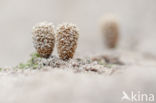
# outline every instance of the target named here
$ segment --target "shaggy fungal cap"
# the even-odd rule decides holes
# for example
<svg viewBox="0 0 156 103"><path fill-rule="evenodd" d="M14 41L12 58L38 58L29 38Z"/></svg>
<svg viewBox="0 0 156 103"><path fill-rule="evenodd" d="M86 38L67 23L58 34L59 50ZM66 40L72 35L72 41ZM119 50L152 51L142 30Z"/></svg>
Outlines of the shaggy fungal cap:
<svg viewBox="0 0 156 103"><path fill-rule="evenodd" d="M67 60L73 58L74 52L75 54L75 50L77 47L77 43L79 36L78 30L77 26L71 23L65 23L63 24L58 26L57 31L57 37L56 35L57 39L57 46L59 57L64 60Z"/></svg>
<svg viewBox="0 0 156 103"><path fill-rule="evenodd" d="M118 40L119 32L118 27L118 23L115 17L111 16L106 16L108 17L104 17L101 22L101 29L103 33L105 38L105 42L107 46L107 47L111 48L115 48L117 44Z"/></svg>
<svg viewBox="0 0 156 103"><path fill-rule="evenodd" d="M35 48L40 55L42 57L46 57L46 58L50 56L52 52L54 47L55 39L54 27L52 23L45 22L41 22L43 23L40 23L34 26L33 29L32 36L33 40L33 44Z"/></svg>

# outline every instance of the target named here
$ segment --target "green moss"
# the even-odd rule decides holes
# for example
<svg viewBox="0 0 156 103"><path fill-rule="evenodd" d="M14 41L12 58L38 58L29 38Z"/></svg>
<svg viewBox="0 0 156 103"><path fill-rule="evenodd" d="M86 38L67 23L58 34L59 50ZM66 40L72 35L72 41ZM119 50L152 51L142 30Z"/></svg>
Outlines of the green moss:
<svg viewBox="0 0 156 103"><path fill-rule="evenodd" d="M19 70L20 69L24 69L26 67L25 64L21 63L18 65Z"/></svg>
<svg viewBox="0 0 156 103"><path fill-rule="evenodd" d="M113 68L111 67L115 64L106 63L103 61L98 61L98 64L102 65L109 68Z"/></svg>
<svg viewBox="0 0 156 103"><path fill-rule="evenodd" d="M114 64L105 64L106 67L111 68L112 68Z"/></svg>
<svg viewBox="0 0 156 103"><path fill-rule="evenodd" d="M32 53L31 56L33 58L37 58L41 56L37 53Z"/></svg>
<svg viewBox="0 0 156 103"><path fill-rule="evenodd" d="M34 60L40 57L38 53L35 53L31 54L31 56L30 60L29 60L25 63L20 63L17 67L20 69L26 69L31 68L35 69L38 68L39 65L33 61L36 61Z"/></svg>
<svg viewBox="0 0 156 103"><path fill-rule="evenodd" d="M107 64L103 61L98 61L98 64L103 65Z"/></svg>

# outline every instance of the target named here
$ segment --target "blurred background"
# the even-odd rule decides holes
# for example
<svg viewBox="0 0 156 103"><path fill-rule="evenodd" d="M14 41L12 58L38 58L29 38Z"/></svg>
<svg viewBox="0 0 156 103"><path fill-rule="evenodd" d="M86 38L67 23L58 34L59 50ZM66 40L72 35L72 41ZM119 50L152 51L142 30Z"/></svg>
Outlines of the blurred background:
<svg viewBox="0 0 156 103"><path fill-rule="evenodd" d="M89 52L93 52L97 53L100 51L105 50L103 42L99 28L99 20L103 15L112 14L116 16L119 21L120 25L120 35L119 49L126 49L134 51L134 50L144 52L150 53L156 55L156 22L156 0L0 0L0 60L0 66L14 66L20 62L27 60L29 56L34 50L32 43L31 33L33 25L39 22L46 21L53 22L55 26L63 22L71 22L76 24L80 29L80 34L79 45L77 51L77 55L84 55ZM56 48L54 53L56 55Z"/></svg>

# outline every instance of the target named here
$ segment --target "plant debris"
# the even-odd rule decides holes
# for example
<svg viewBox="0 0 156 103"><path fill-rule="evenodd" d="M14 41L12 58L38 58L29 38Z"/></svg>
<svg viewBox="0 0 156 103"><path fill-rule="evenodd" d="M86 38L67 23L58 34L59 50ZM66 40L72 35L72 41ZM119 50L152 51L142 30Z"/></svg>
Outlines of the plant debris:
<svg viewBox="0 0 156 103"><path fill-rule="evenodd" d="M99 74L101 74L105 73L110 74L115 73L113 72L117 70L117 66L119 65L123 65L124 64L117 59L119 58L115 58L107 56L99 56L92 58L85 57L81 58L75 58L65 61L54 55L52 55L48 58L43 58L37 53L33 53L32 55L31 53L31 58L25 63L21 63L14 68L14 70L19 71L17 70L22 70L22 73L25 70L47 70L60 69L64 69L75 72L75 73L86 72L91 72Z"/></svg>

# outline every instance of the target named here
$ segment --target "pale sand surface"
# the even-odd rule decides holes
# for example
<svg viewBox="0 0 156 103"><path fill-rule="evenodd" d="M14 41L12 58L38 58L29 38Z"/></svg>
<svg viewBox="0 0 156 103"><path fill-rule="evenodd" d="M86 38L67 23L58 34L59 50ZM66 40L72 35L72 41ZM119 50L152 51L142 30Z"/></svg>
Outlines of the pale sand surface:
<svg viewBox="0 0 156 103"><path fill-rule="evenodd" d="M6 69L4 72L3 69L0 73L0 103L58 103L121 103L122 91L126 91L128 94L132 91L136 92L139 91L149 94L149 93L156 94L156 85L155 81L156 75L156 59L148 55L135 52L121 51L110 51L103 54L98 54L101 55L112 54L112 56L117 55L121 55L117 58L125 64L121 65L115 64L109 67L108 65L103 66L105 72L99 73L95 71L86 71L76 72L72 70L75 68L59 68L45 67L41 69L34 69L36 70L28 69L23 69L25 70L17 69L18 70ZM129 103L131 102L125 101L123 103ZM98 71L98 67L94 66L96 70L96 67ZM141 103L146 103L145 101Z"/></svg>

